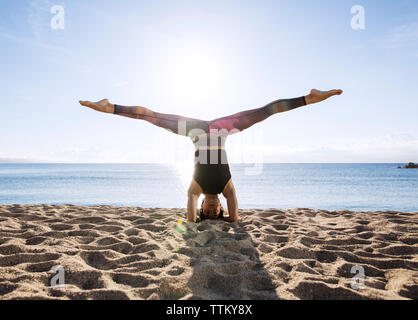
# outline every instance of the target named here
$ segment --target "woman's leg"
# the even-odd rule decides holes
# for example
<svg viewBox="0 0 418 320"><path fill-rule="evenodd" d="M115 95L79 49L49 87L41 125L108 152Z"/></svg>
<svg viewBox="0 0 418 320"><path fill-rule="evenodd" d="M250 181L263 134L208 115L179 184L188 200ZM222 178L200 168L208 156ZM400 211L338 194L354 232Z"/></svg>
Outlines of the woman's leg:
<svg viewBox="0 0 418 320"><path fill-rule="evenodd" d="M245 130L255 124L264 120L277 113L289 111L302 106L322 101L334 95L338 95L343 92L340 90L333 90L324 92L313 89L309 95L291 99L282 99L274 101L263 107L237 113L226 117L220 118L210 121L209 126L210 129L227 129L231 134Z"/></svg>
<svg viewBox="0 0 418 320"><path fill-rule="evenodd" d="M206 121L186 117L172 114L166 114L153 111L145 107L138 106L130 107L118 105L115 104L114 114L144 120L158 126L173 132L177 134L186 136L190 136L191 130L195 129L199 129L207 132L208 125Z"/></svg>
<svg viewBox="0 0 418 320"><path fill-rule="evenodd" d="M198 129L207 132L208 128L208 124L207 121L180 116L179 115L159 113L142 106L123 106L115 104L111 104L107 99L105 99L98 102L80 101L80 104L87 106L98 111L115 114L136 119L144 120L155 125L180 135L191 136L191 131L194 129Z"/></svg>

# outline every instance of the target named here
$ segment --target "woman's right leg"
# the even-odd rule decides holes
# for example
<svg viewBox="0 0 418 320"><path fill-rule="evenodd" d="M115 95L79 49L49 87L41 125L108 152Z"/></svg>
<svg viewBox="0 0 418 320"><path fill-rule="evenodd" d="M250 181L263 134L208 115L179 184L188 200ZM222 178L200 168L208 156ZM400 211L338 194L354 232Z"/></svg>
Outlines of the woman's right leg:
<svg viewBox="0 0 418 320"><path fill-rule="evenodd" d="M190 118L173 114L166 114L153 111L145 107L139 106L128 107L115 104L114 107L114 114L144 120L162 128L166 129L172 132L177 134L186 136L190 136L191 130L196 129L207 130L207 122L202 120Z"/></svg>

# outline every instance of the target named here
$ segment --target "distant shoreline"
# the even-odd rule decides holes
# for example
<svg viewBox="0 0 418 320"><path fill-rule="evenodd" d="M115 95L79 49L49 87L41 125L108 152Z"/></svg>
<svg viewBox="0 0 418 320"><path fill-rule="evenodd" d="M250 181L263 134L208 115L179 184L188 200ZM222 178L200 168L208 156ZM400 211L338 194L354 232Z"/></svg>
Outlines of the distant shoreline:
<svg viewBox="0 0 418 320"><path fill-rule="evenodd" d="M129 205L98 204L90 204L82 205L71 203L14 203L8 204L0 203L0 207L30 207L34 206L51 207L58 207L90 208L117 209L121 208L126 209L151 210L166 210L170 211L175 210L187 210L187 207L152 207ZM396 213L418 214L418 211L385 210L385 209L377 210L370 210L340 209L331 210L316 208L304 208L300 207L290 208L273 207L271 208L240 208L239 210L240 212L253 211L257 212L266 211L293 211L297 210L304 211L308 210L311 211L318 211L331 214L334 213L348 212L359 213L379 213L398 214Z"/></svg>
<svg viewBox="0 0 418 320"><path fill-rule="evenodd" d="M150 165L154 164L163 165L169 165L169 163L157 162L151 163L153 162L51 162L18 160L14 161L6 161L0 158L0 164L51 164L49 165L58 164L81 165L99 165L128 164L132 165L133 164L145 164ZM240 162L231 162L228 164L237 165L243 165L266 164L384 164L403 165L408 162L266 162L258 163L250 162L246 163Z"/></svg>

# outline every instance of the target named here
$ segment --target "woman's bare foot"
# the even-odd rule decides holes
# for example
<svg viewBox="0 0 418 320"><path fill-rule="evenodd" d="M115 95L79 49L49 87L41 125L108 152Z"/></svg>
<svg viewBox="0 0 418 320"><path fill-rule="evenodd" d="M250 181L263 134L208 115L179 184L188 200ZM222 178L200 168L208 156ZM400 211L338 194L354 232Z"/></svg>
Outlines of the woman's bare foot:
<svg viewBox="0 0 418 320"><path fill-rule="evenodd" d="M79 101L80 104L84 106L88 107L101 112L110 113L114 113L114 104L112 104L107 100L109 99L104 99L97 102L83 101Z"/></svg>
<svg viewBox="0 0 418 320"><path fill-rule="evenodd" d="M306 104L311 104L319 102L327 99L332 96L336 95L340 95L344 92L343 91L339 89L337 91L336 89L328 91L321 91L314 89L312 89L310 94L306 96L305 97Z"/></svg>

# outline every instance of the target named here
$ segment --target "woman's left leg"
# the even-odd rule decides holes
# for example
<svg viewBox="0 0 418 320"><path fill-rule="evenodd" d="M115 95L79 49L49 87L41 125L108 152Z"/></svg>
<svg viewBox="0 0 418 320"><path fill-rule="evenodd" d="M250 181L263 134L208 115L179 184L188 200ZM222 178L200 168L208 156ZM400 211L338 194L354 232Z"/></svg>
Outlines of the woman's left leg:
<svg viewBox="0 0 418 320"><path fill-rule="evenodd" d="M338 95L343 92L340 90L323 91L314 90L313 89L309 95L291 99L280 99L272 102L263 107L237 113L226 117L220 118L210 121L209 126L210 129L226 129L232 134L245 130L253 125L262 121L277 113L289 111L308 104L312 104L326 99L334 95Z"/></svg>

